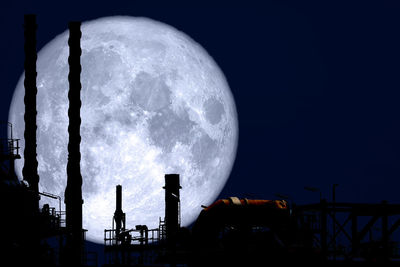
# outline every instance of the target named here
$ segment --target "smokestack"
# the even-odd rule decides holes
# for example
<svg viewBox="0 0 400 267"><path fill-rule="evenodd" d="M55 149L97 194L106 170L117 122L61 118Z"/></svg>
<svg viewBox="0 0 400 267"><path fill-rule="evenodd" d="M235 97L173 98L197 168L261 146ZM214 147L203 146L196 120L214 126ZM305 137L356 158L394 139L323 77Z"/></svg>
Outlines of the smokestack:
<svg viewBox="0 0 400 267"><path fill-rule="evenodd" d="M117 185L116 188L116 209L114 214L114 218L116 225L116 234L117 236L120 234L121 230L125 230L125 213L123 213L122 208L122 187L121 185Z"/></svg>
<svg viewBox="0 0 400 267"><path fill-rule="evenodd" d="M24 45L25 57L24 67L25 71L25 77L24 81L25 93L24 99L25 107L25 112L24 116L25 126L24 137L25 141L23 174L23 178L29 185L29 190L33 193L28 196L24 205L26 210L24 210L25 218L30 221L26 226L26 232L29 237L26 240L26 247L28 250L26 254L20 254L29 259L32 265L38 265L39 253L38 249L40 245L39 232L39 222L38 218L39 212L39 202L38 185L39 181L37 155L36 149L37 145L36 140L36 132L37 128L36 119L37 112L36 107L36 97L37 93L36 80L37 75L36 68L37 53L36 48L36 33L37 27L36 20L36 16L32 14L24 15L24 35L25 41Z"/></svg>
<svg viewBox="0 0 400 267"><path fill-rule="evenodd" d="M70 71L68 76L69 84L69 93L68 91L69 107L68 111L69 123L68 129L69 137L68 152L67 175L67 184L65 192L66 218L66 225L68 233L67 242L67 253L66 258L70 266L82 266L83 244L82 215L82 206L83 202L82 195L82 178L80 170L80 161L81 157L80 150L80 141L81 143L80 128L81 120L80 115L81 101L80 97L81 85L80 80L81 66L80 62L81 50L80 44L81 32L80 28L81 22L69 22L69 31L70 33L68 42L69 46L69 57L68 59Z"/></svg>
<svg viewBox="0 0 400 267"><path fill-rule="evenodd" d="M180 226L180 189L182 188L179 183L179 174L165 174L165 186L163 187L165 190L165 217L166 233L167 243L173 243Z"/></svg>
<svg viewBox="0 0 400 267"><path fill-rule="evenodd" d="M122 187L121 185L117 185L116 188L116 211L122 211Z"/></svg>
<svg viewBox="0 0 400 267"><path fill-rule="evenodd" d="M37 112L36 107L36 96L37 94L36 79L37 74L36 67L37 54L36 49L36 31L37 27L36 20L36 16L32 14L24 15L24 32L25 42L24 46L25 54L25 60L24 64L25 74L24 84L25 88L25 95L24 99L25 105L25 112L24 116L25 126L24 136L25 140L24 158L23 179L28 182L30 188L35 194L32 208L35 212L39 210L39 199L38 190L39 176L37 170L38 166L36 148L37 147L36 140L36 132L37 128L36 119Z"/></svg>

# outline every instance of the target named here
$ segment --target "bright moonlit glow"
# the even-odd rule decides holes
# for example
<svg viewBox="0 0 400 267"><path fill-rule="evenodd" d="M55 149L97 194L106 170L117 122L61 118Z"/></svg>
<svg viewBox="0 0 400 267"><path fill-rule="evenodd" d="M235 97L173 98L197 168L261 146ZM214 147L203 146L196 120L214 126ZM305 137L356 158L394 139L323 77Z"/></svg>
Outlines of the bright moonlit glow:
<svg viewBox="0 0 400 267"><path fill-rule="evenodd" d="M224 76L214 61L201 46L181 32L165 24L144 18L122 17L109 17L83 23L81 45L82 49L81 134L81 169L83 180L83 225L88 231L87 236L89 240L102 243L104 229L110 228L115 207L115 186L120 183L123 187L123 209L127 217L127 227L132 228L138 224L145 224L152 228L158 227L159 217L164 218L164 173L179 173L181 178L181 203L182 225L188 225L196 219L203 205L210 204L217 196L227 181L235 158L238 136L237 114L233 98ZM66 183L68 108L68 30L47 44L39 53L37 62L38 114L37 148L40 180L39 189L63 197ZM10 110L9 120L14 124L15 136L22 139L20 147L24 148L24 102L23 74L16 88ZM23 159L16 162L16 171L21 180ZM42 197L41 204L48 203L57 208L59 203Z"/></svg>

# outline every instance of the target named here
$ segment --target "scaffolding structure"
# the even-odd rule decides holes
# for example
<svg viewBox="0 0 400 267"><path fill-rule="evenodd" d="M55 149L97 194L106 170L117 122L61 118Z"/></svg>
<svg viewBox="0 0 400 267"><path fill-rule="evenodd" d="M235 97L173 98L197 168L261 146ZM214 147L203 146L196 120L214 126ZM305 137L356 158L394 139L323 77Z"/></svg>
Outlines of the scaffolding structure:
<svg viewBox="0 0 400 267"><path fill-rule="evenodd" d="M110 265L114 264L115 265L123 264L127 265L148 263L149 262L153 262L158 255L157 251L159 251L166 237L165 222L159 219L159 228L150 229L145 225L136 225L134 229L126 229L126 218L125 214L122 210L122 185L116 185L116 209L114 213L112 224L112 229L104 229L104 240L105 262Z"/></svg>
<svg viewBox="0 0 400 267"><path fill-rule="evenodd" d="M328 261L355 261L378 262L391 262L400 260L400 256L398 248L398 243L393 238L400 226L400 204L390 204L385 201L377 204L353 203L330 203L322 199L320 203L305 205L295 207L294 214L301 228L309 233L311 238L310 245L315 249L319 251L323 260Z"/></svg>
<svg viewBox="0 0 400 267"><path fill-rule="evenodd" d="M125 214L122 210L122 185L116 185L116 209L114 213L112 224L112 229L104 229L105 262L110 266L118 265L122 264L126 265L143 264L153 263L161 258L165 258L175 254L177 237L180 230L180 202L179 191L181 187L179 183L179 174L166 174L165 179L166 183L164 187L165 191L165 216L164 221L159 217L159 227L154 229L150 229L145 225L136 225L134 229L126 229L126 218Z"/></svg>
<svg viewBox="0 0 400 267"><path fill-rule="evenodd" d="M158 228L152 229L148 229L146 225L136 225L134 229L124 230L117 234L117 229L104 229L104 240L105 262L108 264L122 264L127 265L142 264L152 262L154 262L163 243L161 226Z"/></svg>
<svg viewBox="0 0 400 267"><path fill-rule="evenodd" d="M14 138L12 124L9 122L5 122L1 121L0 124L7 124L7 133L10 136L6 138L0 138L0 164L1 172L2 176L7 177L7 180L12 181L18 181L14 170L15 166L15 159L21 159L19 152L20 147L19 144L20 139Z"/></svg>

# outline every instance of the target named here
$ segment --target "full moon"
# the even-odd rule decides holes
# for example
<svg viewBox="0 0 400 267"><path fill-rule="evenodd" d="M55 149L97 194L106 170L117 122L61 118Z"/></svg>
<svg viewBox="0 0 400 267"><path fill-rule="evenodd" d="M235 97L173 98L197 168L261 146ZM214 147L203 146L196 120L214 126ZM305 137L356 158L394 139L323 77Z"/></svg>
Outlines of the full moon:
<svg viewBox="0 0 400 267"><path fill-rule="evenodd" d="M126 214L128 230L139 224L146 224L150 229L158 227L160 217L164 219L164 175L170 173L180 173L181 191L181 225L188 226L197 218L202 206L211 204L221 191L228 179L235 159L238 140L238 121L234 100L224 75L210 55L197 43L185 34L170 26L147 18L125 17L116 16L103 18L82 23L81 90L82 107L81 112L81 171L83 179L83 227L88 230L87 240L102 244L105 229L110 229L115 208L115 186L121 183L123 190L123 209ZM37 68L37 111L37 148L38 170L40 178L39 190L60 196L64 203L64 193L67 179L66 175L68 135L68 78L69 68L67 60L69 55L68 40L69 32L65 31L50 42L38 53ZM8 120L14 124L14 136L21 139L21 152L24 147L24 75L23 73L14 92ZM58 201L41 196L40 204L49 203L54 207L58 207ZM21 180L24 159L16 161L16 172Z"/></svg>

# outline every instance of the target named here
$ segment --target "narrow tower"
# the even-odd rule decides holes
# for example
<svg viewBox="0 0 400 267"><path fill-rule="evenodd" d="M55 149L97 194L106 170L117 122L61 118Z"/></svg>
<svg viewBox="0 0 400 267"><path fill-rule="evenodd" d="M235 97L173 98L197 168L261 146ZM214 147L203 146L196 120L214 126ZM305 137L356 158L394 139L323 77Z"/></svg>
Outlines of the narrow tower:
<svg viewBox="0 0 400 267"><path fill-rule="evenodd" d="M118 239L120 233L125 230L125 221L126 223L125 217L125 213L123 213L122 208L122 187L121 185L117 185L116 188L116 209L114 215L114 219L116 226L115 231L116 229L116 235Z"/></svg>
<svg viewBox="0 0 400 267"><path fill-rule="evenodd" d="M181 187L179 181L179 174L165 174L165 186L163 187L165 190L165 220L166 234L167 242L171 244L174 242L175 238L180 226L180 191Z"/></svg>
<svg viewBox="0 0 400 267"><path fill-rule="evenodd" d="M66 257L70 266L82 266L83 244L82 215L82 206L83 202L82 195L82 178L80 168L80 159L81 161L80 146L81 139L80 132L80 128L81 120L80 115L81 101L80 97L81 85L80 80L81 66L80 62L81 50L80 44L81 32L80 28L81 22L69 22L69 57L68 59L70 71L68 76L69 84L69 93L68 91L69 107L68 111L69 123L68 129L69 137L68 152L67 175L67 184L65 192L66 218L66 225L68 233L67 242L67 253Z"/></svg>
<svg viewBox="0 0 400 267"><path fill-rule="evenodd" d="M39 177L37 169L38 167L36 147L37 149L36 136L36 132L37 128L36 119L37 112L36 107L36 97L37 93L36 80L37 75L36 68L37 53L36 48L36 31L37 27L36 20L36 16L32 14L29 14L24 16L24 32L25 42L24 46L25 54L25 60L24 64L25 74L24 84L25 88L25 95L24 99L25 105L25 112L24 116L25 126L24 136L25 142L24 156L23 179L28 182L30 190L34 193L32 204L32 208L34 212L39 211L39 198L38 189Z"/></svg>

